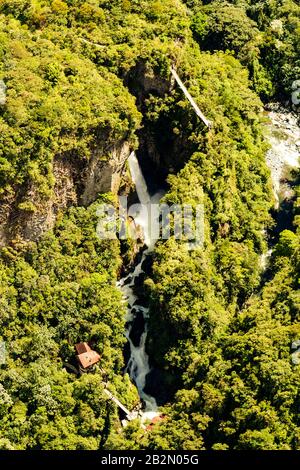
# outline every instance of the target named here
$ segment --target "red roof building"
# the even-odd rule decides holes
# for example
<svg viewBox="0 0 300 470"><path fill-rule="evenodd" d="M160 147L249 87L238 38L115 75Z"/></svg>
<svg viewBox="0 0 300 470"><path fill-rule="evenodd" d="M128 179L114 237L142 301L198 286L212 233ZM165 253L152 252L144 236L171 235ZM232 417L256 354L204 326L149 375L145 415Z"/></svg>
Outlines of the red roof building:
<svg viewBox="0 0 300 470"><path fill-rule="evenodd" d="M159 422L163 421L165 419L165 415L158 415L158 416L153 417L151 421L146 428L147 431L151 431L154 425Z"/></svg>
<svg viewBox="0 0 300 470"><path fill-rule="evenodd" d="M88 343L84 342L83 343L79 343L75 345L76 350L78 354L76 355L77 359L82 367L85 369L95 364L100 360L100 356L97 352L92 350L88 344Z"/></svg>

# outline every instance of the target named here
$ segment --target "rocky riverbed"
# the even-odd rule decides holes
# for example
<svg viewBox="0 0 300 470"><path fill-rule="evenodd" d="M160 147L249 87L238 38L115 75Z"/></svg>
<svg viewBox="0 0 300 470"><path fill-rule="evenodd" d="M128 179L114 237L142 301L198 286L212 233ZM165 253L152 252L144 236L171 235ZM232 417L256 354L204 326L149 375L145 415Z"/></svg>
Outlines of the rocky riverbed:
<svg viewBox="0 0 300 470"><path fill-rule="evenodd" d="M299 116L295 113L290 111L278 103L268 104L268 115L270 120L269 131L269 140L271 147L267 153L266 160L268 167L270 168L276 202L276 207L278 210L281 200L288 199L293 196L293 191L290 185L285 181L289 175L290 170L299 167L300 145L300 127L298 123Z"/></svg>

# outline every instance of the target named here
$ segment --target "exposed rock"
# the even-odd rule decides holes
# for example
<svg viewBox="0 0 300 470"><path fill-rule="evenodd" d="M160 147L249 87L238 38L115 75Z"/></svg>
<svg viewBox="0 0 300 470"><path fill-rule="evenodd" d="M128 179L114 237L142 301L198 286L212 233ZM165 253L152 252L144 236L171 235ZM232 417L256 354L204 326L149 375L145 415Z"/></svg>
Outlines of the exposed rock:
<svg viewBox="0 0 300 470"><path fill-rule="evenodd" d="M131 283L132 281L132 276L127 276L129 277L125 278L123 285L127 285Z"/></svg>
<svg viewBox="0 0 300 470"><path fill-rule="evenodd" d="M137 347L140 345L141 336L145 329L145 320L143 314L139 309L135 315L130 332L129 336L134 346Z"/></svg>
<svg viewBox="0 0 300 470"><path fill-rule="evenodd" d="M102 192L112 192L117 193L120 185L122 171L125 163L130 153L130 145L126 142L121 142L107 151L103 148L98 148L92 155L88 165L84 172L83 179L84 192L83 193L81 199L82 204L86 206L95 200L98 194Z"/></svg>
<svg viewBox="0 0 300 470"><path fill-rule="evenodd" d="M98 150L93 152L91 158L84 162L79 162L71 155L59 155L54 158L53 167L53 173L55 180L53 191L53 196L47 199L42 199L33 184L26 187L16 188L3 198L0 203L0 246L16 240L35 241L46 231L53 228L58 213L72 205L80 204L86 206L92 203L100 192L118 191L122 171L130 152L129 143L122 141L107 149L99 146ZM22 201L26 201L27 206L22 208Z"/></svg>
<svg viewBox="0 0 300 470"><path fill-rule="evenodd" d="M1 106L5 105L6 101L6 90L7 88L3 80L0 80L0 104Z"/></svg>
<svg viewBox="0 0 300 470"><path fill-rule="evenodd" d="M299 148L298 144L300 137L300 128L298 124L298 117L284 108L282 108L278 103L268 104L269 116L271 121L269 137L271 148L268 152L266 158L267 164L270 169L273 183L273 187L276 200L276 207L279 208L279 196L287 198L292 196L292 192L284 188L284 172L289 169L299 167Z"/></svg>
<svg viewBox="0 0 300 470"><path fill-rule="evenodd" d="M171 399L174 392L171 387L170 384L166 383L166 372L159 369L154 366L147 375L146 378L146 384L144 389L145 393L146 393L155 397L158 406L161 406L165 404Z"/></svg>
<svg viewBox="0 0 300 470"><path fill-rule="evenodd" d="M153 69L148 66L144 61L140 61L134 68L132 68L126 78L126 84L133 94L137 97L137 101L138 107L142 107L145 97L151 93L154 93L159 96L162 96L169 91L171 86L171 82L169 78L164 78L155 73Z"/></svg>
<svg viewBox="0 0 300 470"><path fill-rule="evenodd" d="M141 271L140 275L135 277L134 280L134 284L135 288L141 289L143 286L146 276L146 274L142 272Z"/></svg>
<svg viewBox="0 0 300 470"><path fill-rule="evenodd" d="M124 346L123 353L124 359L124 363L127 364L130 358L130 346L129 342L125 342L127 343Z"/></svg>
<svg viewBox="0 0 300 470"><path fill-rule="evenodd" d="M153 262L153 257L149 254L150 255L146 256L141 266L142 271L146 272L144 273L149 273L151 270Z"/></svg>

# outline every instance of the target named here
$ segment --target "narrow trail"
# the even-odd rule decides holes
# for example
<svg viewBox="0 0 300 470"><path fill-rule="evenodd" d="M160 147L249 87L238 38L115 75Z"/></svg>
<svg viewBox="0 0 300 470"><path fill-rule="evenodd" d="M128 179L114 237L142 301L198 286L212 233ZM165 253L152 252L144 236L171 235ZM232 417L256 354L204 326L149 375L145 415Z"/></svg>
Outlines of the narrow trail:
<svg viewBox="0 0 300 470"><path fill-rule="evenodd" d="M179 86L190 103L197 115L204 123L208 128L212 128L212 123L205 116L201 111L200 109L194 100L181 80L179 76L173 67L170 70L172 75Z"/></svg>
<svg viewBox="0 0 300 470"><path fill-rule="evenodd" d="M78 39L86 44L92 45L93 46L97 48L101 48L101 49L106 47L106 45L103 45L95 43L86 39L82 37L79 37L78 35Z"/></svg>

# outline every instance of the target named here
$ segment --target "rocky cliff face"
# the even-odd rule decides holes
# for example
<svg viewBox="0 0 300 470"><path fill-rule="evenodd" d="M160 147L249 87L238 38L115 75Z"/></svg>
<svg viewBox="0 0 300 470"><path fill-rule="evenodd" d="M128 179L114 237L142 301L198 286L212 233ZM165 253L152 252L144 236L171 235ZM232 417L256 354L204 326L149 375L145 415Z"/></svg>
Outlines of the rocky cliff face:
<svg viewBox="0 0 300 470"><path fill-rule="evenodd" d="M141 112L143 111L145 99L151 94L159 96L163 96L170 91L172 83L171 82L171 78L165 78L161 77L159 73L155 73L155 70L148 65L143 61L139 61L128 73L125 79L125 83L131 92L137 99L137 105Z"/></svg>
<svg viewBox="0 0 300 470"><path fill-rule="evenodd" d="M106 153L104 148L99 148L91 154L91 158L87 167L84 172L82 184L84 188L82 196L79 197L81 203L85 206L93 202L96 198L98 193L111 191L117 194L120 184L120 180L125 163L130 153L130 146L126 140L111 147Z"/></svg>
<svg viewBox="0 0 300 470"><path fill-rule="evenodd" d="M125 140L113 142L108 136L100 135L98 141L98 145L90 150L90 158L84 161L80 160L76 155L58 155L54 157L52 168L54 179L52 195L46 198L41 198L35 185L29 186L15 187L11 193L0 200L0 245L19 242L36 241L41 235L54 226L58 213L73 205L87 206L97 199L98 193L113 192L118 192L125 163L130 153L130 144ZM163 182L174 164L176 152L173 148L180 148L177 138L164 142L164 136L170 135L169 126L169 119L164 117L153 126L144 118L144 127L138 133L140 145L138 152L144 173L151 176L153 171L161 173ZM146 108L145 103L150 94L164 99L174 85L170 77L163 78L141 61L129 73L125 80L125 84L136 99L138 110L145 114ZM25 207L21 207L24 200L30 202Z"/></svg>
<svg viewBox="0 0 300 470"><path fill-rule="evenodd" d="M53 167L53 173L55 180L52 197L42 200L38 194L34 186L30 186L25 190L21 188L15 188L15 193L8 196L0 202L0 245L25 241L35 241L45 232L53 227L58 213L73 205L80 205L87 206L94 201L99 193L118 191L123 168L130 153L130 144L125 141L121 141L107 147L103 144L91 151L91 156L89 160L79 164L69 156L58 156L54 158ZM19 209L19 201L25 199L33 204L32 208Z"/></svg>

